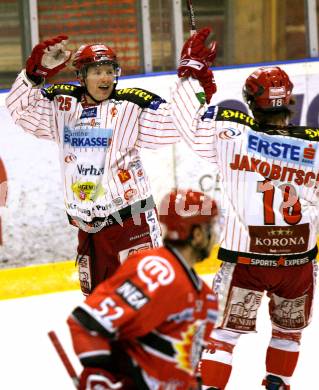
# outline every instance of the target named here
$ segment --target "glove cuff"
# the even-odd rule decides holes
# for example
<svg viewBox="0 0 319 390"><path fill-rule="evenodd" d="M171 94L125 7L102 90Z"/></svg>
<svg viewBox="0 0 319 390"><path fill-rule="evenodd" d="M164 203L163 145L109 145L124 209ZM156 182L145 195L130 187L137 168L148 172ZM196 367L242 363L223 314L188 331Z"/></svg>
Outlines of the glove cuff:
<svg viewBox="0 0 319 390"><path fill-rule="evenodd" d="M36 74L31 74L26 72L26 75L29 80L35 85L37 86L43 84L45 80L44 77L35 75Z"/></svg>
<svg viewBox="0 0 319 390"><path fill-rule="evenodd" d="M179 64L179 67L184 67L186 66L193 69L197 71L201 71L206 67L207 67L204 61L200 61L195 59L187 58L189 59L182 59Z"/></svg>

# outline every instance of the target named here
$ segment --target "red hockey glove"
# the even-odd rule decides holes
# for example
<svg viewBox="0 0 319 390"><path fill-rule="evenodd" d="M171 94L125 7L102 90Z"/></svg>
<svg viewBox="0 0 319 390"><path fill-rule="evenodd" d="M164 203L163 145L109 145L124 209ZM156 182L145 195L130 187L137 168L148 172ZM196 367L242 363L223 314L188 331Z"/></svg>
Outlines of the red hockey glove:
<svg viewBox="0 0 319 390"><path fill-rule="evenodd" d="M79 385L78 390L92 390L96 389L103 390L119 390L123 389L123 385L121 381L116 381L115 377L107 371L102 369L86 367L83 370L80 377L80 381Z"/></svg>
<svg viewBox="0 0 319 390"><path fill-rule="evenodd" d="M212 42L209 47L206 47L205 42L211 30L208 28L204 28L190 37L185 43L182 50L180 63L178 69L178 77L188 77L192 76L193 78L198 79L204 89L206 97L206 102L209 103L212 96L217 90L213 74L209 68L212 64L216 56L217 46L216 40Z"/></svg>
<svg viewBox="0 0 319 390"><path fill-rule="evenodd" d="M27 60L26 65L26 73L32 80L37 79L49 78L53 76L66 66L66 62L70 59L72 52L65 50L65 46L67 42L68 37L65 35L60 35L56 37L45 41L40 43L34 47L30 56Z"/></svg>

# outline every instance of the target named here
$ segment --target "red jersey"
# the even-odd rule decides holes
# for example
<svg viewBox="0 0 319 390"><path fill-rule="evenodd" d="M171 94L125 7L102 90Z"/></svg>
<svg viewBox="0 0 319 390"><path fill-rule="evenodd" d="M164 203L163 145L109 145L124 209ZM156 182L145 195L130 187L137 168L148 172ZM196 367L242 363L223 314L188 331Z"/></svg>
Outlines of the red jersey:
<svg viewBox="0 0 319 390"><path fill-rule="evenodd" d="M71 331L75 351L84 366L98 366L117 374L122 370L132 378L136 389L169 390L183 390L191 388L196 382L195 372L202 349L205 345L212 330L217 316L217 306L216 297L175 249L163 247L144 251L130 257L130 261L126 261L115 275L106 281L102 282L84 302L74 310L68 321Z"/></svg>

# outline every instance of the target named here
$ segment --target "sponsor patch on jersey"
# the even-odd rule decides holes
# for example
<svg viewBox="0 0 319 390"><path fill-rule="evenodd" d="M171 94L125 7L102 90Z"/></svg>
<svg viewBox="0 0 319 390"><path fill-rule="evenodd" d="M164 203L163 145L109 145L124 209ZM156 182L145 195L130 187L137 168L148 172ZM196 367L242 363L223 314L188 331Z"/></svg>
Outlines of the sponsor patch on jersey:
<svg viewBox="0 0 319 390"><path fill-rule="evenodd" d="M307 325L306 318L306 303L309 299L307 295L305 295L292 299L288 299L272 294L272 309L270 315L273 323L277 325L281 328L292 329L299 329L303 328Z"/></svg>
<svg viewBox="0 0 319 390"><path fill-rule="evenodd" d="M149 302L149 297L146 296L142 290L137 287L134 283L129 280L127 280L120 286L116 289L116 293L132 308L135 310L138 310L142 308L145 304Z"/></svg>
<svg viewBox="0 0 319 390"><path fill-rule="evenodd" d="M263 292L255 291L237 287L232 287L229 298L226 311L224 315L224 321L223 321L225 328L232 330L243 331L254 331L256 326L257 311L260 305L263 294Z"/></svg>
<svg viewBox="0 0 319 390"><path fill-rule="evenodd" d="M126 100L134 103L143 108L149 107L155 110L158 108L161 103L166 102L161 97L141 88L125 88L118 90L116 90L115 97L118 100Z"/></svg>
<svg viewBox="0 0 319 390"><path fill-rule="evenodd" d="M129 171L128 170L120 169L117 173L121 183L125 183L127 181L131 179L131 176Z"/></svg>
<svg viewBox="0 0 319 390"><path fill-rule="evenodd" d="M74 127L77 131L82 130L84 130L94 128L100 128L101 124L101 119L99 118L85 118L75 124Z"/></svg>
<svg viewBox="0 0 319 390"><path fill-rule="evenodd" d="M144 176L144 172L143 169L139 169L137 172L137 176L140 178L142 178Z"/></svg>
<svg viewBox="0 0 319 390"><path fill-rule="evenodd" d="M97 117L97 107L87 107L89 108L84 108L80 117L80 119L89 118L93 118Z"/></svg>
<svg viewBox="0 0 319 390"><path fill-rule="evenodd" d="M258 153L262 156L291 163L309 166L314 166L317 149L317 143L306 142L293 138L285 138L268 135L264 133L257 133L252 131L248 131L248 139L247 150L251 153Z"/></svg>
<svg viewBox="0 0 319 390"><path fill-rule="evenodd" d="M218 110L215 120L218 121L225 121L236 122L255 129L259 127L255 120L247 114L239 110L235 110L226 108L219 107Z"/></svg>
<svg viewBox="0 0 319 390"><path fill-rule="evenodd" d="M114 107L116 106L112 107L110 111L112 118L113 118L117 115L118 111L116 107Z"/></svg>
<svg viewBox="0 0 319 390"><path fill-rule="evenodd" d="M82 201L94 201L105 194L105 190L104 189L100 183L89 182L85 182L77 181L71 185L71 188L76 197Z"/></svg>
<svg viewBox="0 0 319 390"><path fill-rule="evenodd" d="M82 93L83 95L83 87L79 86L80 85L66 84L53 84L47 88L43 88L41 89L41 93L51 101L57 96L62 95L68 95L74 97L79 101L81 98Z"/></svg>
<svg viewBox="0 0 319 390"><path fill-rule="evenodd" d="M122 265L128 257L134 254L138 253L143 250L145 250L151 248L151 244L150 242L146 242L126 249L119 252L118 255L118 256L121 263Z"/></svg>
<svg viewBox="0 0 319 390"><path fill-rule="evenodd" d="M124 202L123 198L122 197L118 197L114 199L113 198L113 203L117 206L121 206Z"/></svg>
<svg viewBox="0 0 319 390"><path fill-rule="evenodd" d="M132 188L128 189L126 192L125 190L124 196L125 200L129 201L131 199L137 194L137 190L135 188Z"/></svg>
<svg viewBox="0 0 319 390"><path fill-rule="evenodd" d="M67 125L64 129L64 144L76 148L104 148L104 149L108 148L111 144L112 139L113 131L112 129L93 128L88 130L84 129L70 129Z"/></svg>
<svg viewBox="0 0 319 390"><path fill-rule="evenodd" d="M218 134L219 138L225 140L229 140L240 136L242 133L239 129L228 127L230 128L225 128Z"/></svg>
<svg viewBox="0 0 319 390"><path fill-rule="evenodd" d="M304 131L304 133L310 138L308 139L313 139L317 141L319 140L319 129L313 128L306 128Z"/></svg>
<svg viewBox="0 0 319 390"><path fill-rule="evenodd" d="M88 295L91 291L91 280L90 261L90 257L86 255L79 255L78 264L78 268L79 278L81 290L82 291L84 295Z"/></svg>
<svg viewBox="0 0 319 390"><path fill-rule="evenodd" d="M139 262L137 270L139 278L147 285L149 291L152 292L161 286L166 286L170 284L174 281L175 277L175 272L172 266L169 261L161 257L157 256L146 256Z"/></svg>
<svg viewBox="0 0 319 390"><path fill-rule="evenodd" d="M121 96L124 95L134 95L139 97L146 101L149 101L153 99L155 95L145 90L138 88L125 88L117 91L117 95Z"/></svg>
<svg viewBox="0 0 319 390"><path fill-rule="evenodd" d="M142 163L141 160L136 160L129 163L129 168L141 169L140 168L142 167Z"/></svg>
<svg viewBox="0 0 319 390"><path fill-rule="evenodd" d="M309 238L309 224L303 224L288 226L248 226L250 238L250 251L256 253L283 254L296 253L301 253L307 251Z"/></svg>
<svg viewBox="0 0 319 390"><path fill-rule="evenodd" d="M94 165L90 164L77 164L77 173L82 176L98 176L103 175L104 171L104 167L98 168L100 167L95 167Z"/></svg>
<svg viewBox="0 0 319 390"><path fill-rule="evenodd" d="M149 227L149 230L153 247L158 247L162 246L162 241L160 227L158 220L157 215L154 209L153 209L146 211L146 221Z"/></svg>
<svg viewBox="0 0 319 390"><path fill-rule="evenodd" d="M313 260L313 259L307 256L306 256L302 258L291 259L287 259L283 254L278 260L274 260L257 258L251 258L240 256L238 258L237 263L242 264L257 266L264 267L276 267L289 266L287 267L298 266L303 265Z"/></svg>
<svg viewBox="0 0 319 390"><path fill-rule="evenodd" d="M70 153L66 155L64 159L65 163L72 163L76 161L77 161L77 159L76 155L75 155L71 153Z"/></svg>

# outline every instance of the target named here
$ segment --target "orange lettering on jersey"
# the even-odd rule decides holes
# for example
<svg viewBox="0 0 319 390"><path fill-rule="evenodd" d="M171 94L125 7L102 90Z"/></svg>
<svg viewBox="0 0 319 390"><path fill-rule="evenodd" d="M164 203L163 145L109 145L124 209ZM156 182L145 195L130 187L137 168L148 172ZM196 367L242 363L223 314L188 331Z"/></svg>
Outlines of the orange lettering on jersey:
<svg viewBox="0 0 319 390"><path fill-rule="evenodd" d="M127 181L131 179L131 176L128 170L124 170L122 169L118 171L118 176L121 182L121 183L125 183Z"/></svg>

